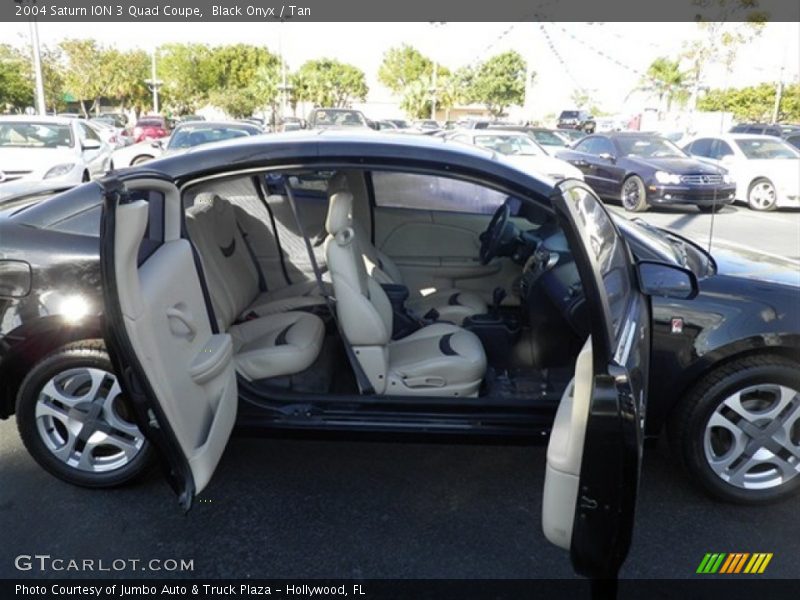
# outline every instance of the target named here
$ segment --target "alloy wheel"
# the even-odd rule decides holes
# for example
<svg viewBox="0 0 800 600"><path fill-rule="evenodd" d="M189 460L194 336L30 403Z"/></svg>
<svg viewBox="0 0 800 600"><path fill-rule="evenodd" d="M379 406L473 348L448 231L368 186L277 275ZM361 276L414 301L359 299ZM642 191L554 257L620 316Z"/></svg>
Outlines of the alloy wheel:
<svg viewBox="0 0 800 600"><path fill-rule="evenodd" d="M117 379L113 373L97 368L76 368L63 371L47 381L40 391L35 408L36 425L38 433L47 449L58 459L70 467L86 472L99 473L116 470L129 464L141 451L145 443L145 438L135 423L123 399L123 395Z"/></svg>
<svg viewBox="0 0 800 600"><path fill-rule="evenodd" d="M786 385L764 384L746 387L728 396L713 412L707 422L704 434L704 447L705 457L712 471L726 483L744 490L764 490L780 486L797 476L800 471L800 392Z"/></svg>
<svg viewBox="0 0 800 600"><path fill-rule="evenodd" d="M749 198L751 206L758 210L767 210L773 207L776 201L776 191L774 185L768 181L762 181L755 184L751 190Z"/></svg>
<svg viewBox="0 0 800 600"><path fill-rule="evenodd" d="M632 211L639 205L641 190L635 178L631 178L624 182L622 193L622 201L624 206L627 210Z"/></svg>

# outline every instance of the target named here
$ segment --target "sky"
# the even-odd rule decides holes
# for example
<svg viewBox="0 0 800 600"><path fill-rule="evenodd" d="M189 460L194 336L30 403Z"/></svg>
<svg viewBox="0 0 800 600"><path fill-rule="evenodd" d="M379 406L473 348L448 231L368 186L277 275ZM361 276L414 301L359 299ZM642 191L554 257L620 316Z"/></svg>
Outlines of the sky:
<svg viewBox="0 0 800 600"><path fill-rule="evenodd" d="M695 23L547 23L544 27L532 22L502 23L342 23L294 22L257 23L39 23L40 43L51 46L69 37L92 37L101 43L124 49L140 48L147 50L166 42L203 42L211 45L242 42L265 46L272 51L284 53L291 69L310 59L328 57L353 64L365 72L370 90L369 99L375 118L401 116L391 93L377 81L377 72L385 50L403 43L411 44L426 55L452 70L513 48L523 54L537 74L528 107L535 117L571 108L570 96L575 88L583 88L592 96L593 104L607 112L627 112L654 103L641 95L629 96L650 63L658 56L677 57L686 42L701 34ZM742 86L783 78L786 83L800 82L800 23L768 23L761 35L741 48L730 75L721 66L709 69L707 84L711 87ZM28 42L28 24L1 23L0 41L19 45Z"/></svg>

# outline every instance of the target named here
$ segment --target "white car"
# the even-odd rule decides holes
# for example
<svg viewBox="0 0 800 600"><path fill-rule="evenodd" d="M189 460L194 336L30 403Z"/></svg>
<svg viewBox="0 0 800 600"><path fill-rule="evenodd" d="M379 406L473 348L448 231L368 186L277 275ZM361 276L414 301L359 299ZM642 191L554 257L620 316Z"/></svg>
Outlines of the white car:
<svg viewBox="0 0 800 600"><path fill-rule="evenodd" d="M721 134L694 138L683 147L686 152L698 158L718 164L727 169L737 185L736 199L747 203L751 209L764 211L782 207L800 207L800 151L784 141L772 136L748 134Z"/></svg>
<svg viewBox="0 0 800 600"><path fill-rule="evenodd" d="M0 185L5 182L20 181L84 182L103 175L114 168L111 148L102 140L95 130L79 119L59 117L33 116L0 116Z"/></svg>
<svg viewBox="0 0 800 600"><path fill-rule="evenodd" d="M113 149L117 149L125 147L133 143L133 138L127 134L126 129L115 126L113 120L103 117L88 119L87 124L95 130L106 143Z"/></svg>
<svg viewBox="0 0 800 600"><path fill-rule="evenodd" d="M563 160L549 155L545 149L528 135L524 133L511 132L503 130L480 129L476 130L457 131L447 136L448 139L458 142L467 143L494 151L505 156L506 160L524 170L549 177L557 181L569 178L584 180L583 173L576 167Z"/></svg>
<svg viewBox="0 0 800 600"><path fill-rule="evenodd" d="M120 148L114 151L114 163L120 168L138 165L152 160L161 156L170 138L161 138L157 140L150 139Z"/></svg>

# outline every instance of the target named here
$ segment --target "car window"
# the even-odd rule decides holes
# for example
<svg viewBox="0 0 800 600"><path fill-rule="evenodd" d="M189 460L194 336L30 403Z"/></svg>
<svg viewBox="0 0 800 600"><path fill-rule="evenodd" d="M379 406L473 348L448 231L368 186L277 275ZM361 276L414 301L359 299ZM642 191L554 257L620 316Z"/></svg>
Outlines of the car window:
<svg viewBox="0 0 800 600"><path fill-rule="evenodd" d="M568 190L567 201L574 202L579 221L578 226L584 229L588 237L589 251L599 270L606 295L608 299L611 322L615 336L619 335L621 327L631 297L631 279L626 249L608 214L603 208L599 200L583 187L574 187Z"/></svg>
<svg viewBox="0 0 800 600"><path fill-rule="evenodd" d="M800 148L800 134L794 134L796 135L792 135L785 138L785 141L790 144L796 148Z"/></svg>
<svg viewBox="0 0 800 600"><path fill-rule="evenodd" d="M508 199L508 195L478 184L450 178L436 176L394 172L373 172L372 177L376 205L380 207L435 211L442 211L477 214L491 214ZM512 210L514 214L518 213L520 202L512 204Z"/></svg>
<svg viewBox="0 0 800 600"><path fill-rule="evenodd" d="M73 147L74 141L71 127L67 124L61 124L31 121L0 121L0 147L42 147L46 148Z"/></svg>
<svg viewBox="0 0 800 600"><path fill-rule="evenodd" d="M506 155L542 156L546 154L543 149L527 135L523 134L513 134L509 135L503 134L483 134L474 136L474 141L475 145Z"/></svg>
<svg viewBox="0 0 800 600"><path fill-rule="evenodd" d="M728 143L721 139L717 139L713 145L711 152L710 157L717 160L720 160L726 156L732 156L734 153L731 147Z"/></svg>
<svg viewBox="0 0 800 600"><path fill-rule="evenodd" d="M597 137L590 137L582 140L575 146L575 150L589 154L593 154L595 155L599 154L602 150L599 150L601 138Z"/></svg>
<svg viewBox="0 0 800 600"><path fill-rule="evenodd" d="M538 143L545 145L566 146L566 142L556 134L552 132L539 130L533 132L533 136Z"/></svg>
<svg viewBox="0 0 800 600"><path fill-rule="evenodd" d="M79 132L79 136L82 141L91 140L101 142L101 138L99 136L92 128L85 124L79 122L78 125Z"/></svg>
<svg viewBox="0 0 800 600"><path fill-rule="evenodd" d="M620 148L620 153L624 156L634 156L646 158L684 158L686 154L671 142L663 138L652 136L627 136L625 137L618 137L616 141Z"/></svg>
<svg viewBox="0 0 800 600"><path fill-rule="evenodd" d="M712 156L712 147L715 140L711 138L700 138L702 139L695 140L688 148L691 154L709 158Z"/></svg>
<svg viewBox="0 0 800 600"><path fill-rule="evenodd" d="M211 126L198 125L192 126L178 127L171 137L168 146L171 149L183 149L197 146L209 143L248 136L255 133L244 127L222 126L217 127Z"/></svg>
<svg viewBox="0 0 800 600"><path fill-rule="evenodd" d="M800 155L796 149L783 141L778 139L766 138L744 138L735 140L736 145L740 148L746 157L753 160L766 159L797 159Z"/></svg>

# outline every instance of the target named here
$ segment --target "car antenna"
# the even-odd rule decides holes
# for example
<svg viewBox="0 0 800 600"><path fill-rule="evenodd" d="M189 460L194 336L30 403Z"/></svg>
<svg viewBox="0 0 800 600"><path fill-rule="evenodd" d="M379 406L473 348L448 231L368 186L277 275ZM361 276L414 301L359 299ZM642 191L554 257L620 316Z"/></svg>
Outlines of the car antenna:
<svg viewBox="0 0 800 600"><path fill-rule="evenodd" d="M711 219L709 232L708 247L707 251L711 255L713 238L714 226L715 218L717 210L717 186L715 186L712 201Z"/></svg>

